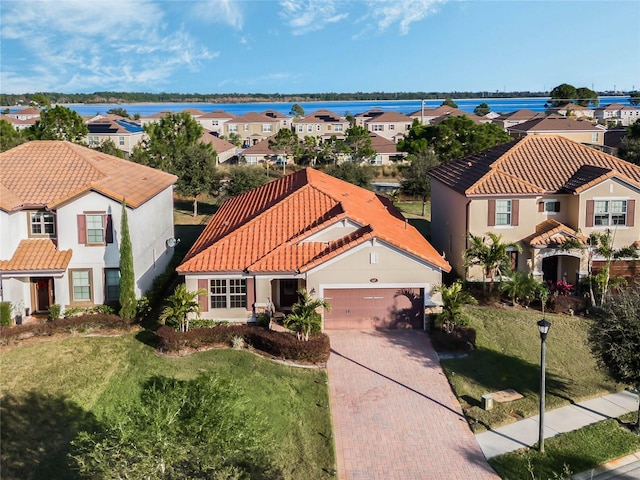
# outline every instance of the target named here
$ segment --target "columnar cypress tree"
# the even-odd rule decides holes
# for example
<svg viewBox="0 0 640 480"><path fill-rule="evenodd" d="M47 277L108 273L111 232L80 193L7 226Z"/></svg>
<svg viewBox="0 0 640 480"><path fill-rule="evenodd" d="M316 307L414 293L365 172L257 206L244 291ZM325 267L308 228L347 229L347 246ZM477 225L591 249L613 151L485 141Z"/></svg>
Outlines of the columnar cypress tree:
<svg viewBox="0 0 640 480"><path fill-rule="evenodd" d="M135 278L134 271L132 248L129 231L126 206L126 200L123 199L122 205L121 226L120 261L119 260L120 274L120 291L119 300L121 307L120 312L120 316L127 319L131 319L135 317L137 304L135 296L134 285Z"/></svg>

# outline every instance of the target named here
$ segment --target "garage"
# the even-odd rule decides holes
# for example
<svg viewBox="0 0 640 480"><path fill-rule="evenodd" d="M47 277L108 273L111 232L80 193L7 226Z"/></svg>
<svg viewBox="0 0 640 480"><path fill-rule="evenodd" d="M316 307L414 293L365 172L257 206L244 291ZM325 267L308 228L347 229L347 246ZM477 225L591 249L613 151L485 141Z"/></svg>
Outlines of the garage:
<svg viewBox="0 0 640 480"><path fill-rule="evenodd" d="M325 289L323 297L331 306L331 310L324 313L324 328L328 330L335 329L411 328L423 329L424 303L424 290L420 288L354 288L352 289Z"/></svg>

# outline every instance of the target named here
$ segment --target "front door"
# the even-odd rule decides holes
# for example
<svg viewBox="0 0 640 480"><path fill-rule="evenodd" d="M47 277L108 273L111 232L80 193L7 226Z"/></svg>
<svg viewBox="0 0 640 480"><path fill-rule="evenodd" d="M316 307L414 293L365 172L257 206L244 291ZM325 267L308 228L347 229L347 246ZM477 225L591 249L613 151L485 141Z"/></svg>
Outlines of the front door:
<svg viewBox="0 0 640 480"><path fill-rule="evenodd" d="M298 300L298 279L279 279L280 293L279 297L280 303L279 308L290 309Z"/></svg>
<svg viewBox="0 0 640 480"><path fill-rule="evenodd" d="M558 279L558 256L551 256L543 259L542 267L543 275L543 280L546 282L551 282L555 283Z"/></svg>
<svg viewBox="0 0 640 480"><path fill-rule="evenodd" d="M33 288L35 291L35 312L44 312L48 311L50 306L53 302L53 279L49 277L38 277L32 278Z"/></svg>

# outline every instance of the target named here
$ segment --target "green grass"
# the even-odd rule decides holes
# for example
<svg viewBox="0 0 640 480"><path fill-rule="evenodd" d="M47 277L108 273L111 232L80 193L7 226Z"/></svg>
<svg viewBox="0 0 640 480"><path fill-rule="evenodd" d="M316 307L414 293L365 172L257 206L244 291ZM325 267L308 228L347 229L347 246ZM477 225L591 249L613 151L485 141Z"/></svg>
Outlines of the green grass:
<svg viewBox="0 0 640 480"><path fill-rule="evenodd" d="M445 372L470 422L472 429L477 432L502 425L537 414L539 406L540 339L536 323L542 316L538 311L508 308L466 307L466 314L477 333L476 350L466 357L441 360ZM619 390L623 387L615 383L597 365L595 359L590 352L587 335L589 325L592 320L578 317L546 315L552 326L546 341L546 408L551 409ZM481 408L482 395L505 389L513 389L525 396L521 399L504 403L494 403L494 409L487 411Z"/></svg>
<svg viewBox="0 0 640 480"><path fill-rule="evenodd" d="M427 202L425 209L425 216L422 215L422 202L418 201L410 202L404 201L402 202L395 202L394 204L403 214L410 224L416 228L425 238L430 239L431 214L431 207L430 202Z"/></svg>
<svg viewBox="0 0 640 480"><path fill-rule="evenodd" d="M66 464L66 456L70 449L69 443L79 429L90 428L92 422L110 419L121 405L138 399L144 384L155 375L179 379L193 379L203 372L229 376L239 383L253 407L266 418L274 453L273 463L285 472L283 478L295 480L303 478L327 479L335 463L331 435L331 421L328 406L327 376L324 370L287 367L259 357L247 351L227 350L213 350L177 358L159 357L153 350L131 334L120 337L89 337L54 340L11 349L2 353L0 379L2 386L2 454L3 478L77 478ZM137 336L144 337L144 331Z"/></svg>
<svg viewBox="0 0 640 480"><path fill-rule="evenodd" d="M555 478L564 472L575 474L591 470L599 465L634 452L640 450L640 437L621 427L615 419L612 419L584 427L582 429L567 433L545 440L545 452L541 453L534 449L523 449L490 459L489 463L503 479L520 479L524 478L543 479ZM622 418L626 422L635 420L635 414L630 414Z"/></svg>

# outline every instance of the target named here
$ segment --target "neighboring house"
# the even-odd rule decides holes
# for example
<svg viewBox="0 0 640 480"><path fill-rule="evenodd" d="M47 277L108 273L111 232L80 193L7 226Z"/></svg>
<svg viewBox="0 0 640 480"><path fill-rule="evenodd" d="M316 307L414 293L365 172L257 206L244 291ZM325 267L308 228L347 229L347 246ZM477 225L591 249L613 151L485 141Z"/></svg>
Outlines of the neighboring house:
<svg viewBox="0 0 640 480"><path fill-rule="evenodd" d="M290 117L274 110L266 110L260 113L260 114L271 118L276 119L280 122L280 129L285 128L291 128L292 117Z"/></svg>
<svg viewBox="0 0 640 480"><path fill-rule="evenodd" d="M387 112L382 111L374 113L371 111L360 114L368 116L355 116L357 125L364 126L367 130L396 143L407 134L411 127L413 120L412 118L401 113L391 111Z"/></svg>
<svg viewBox="0 0 640 480"><path fill-rule="evenodd" d="M26 143L0 154L0 285L1 299L38 313L46 313L52 303L60 304L63 309L117 303L119 294L119 261L121 202L126 198L128 219L133 252L136 296L141 296L149 290L155 277L164 271L173 253L166 240L173 238L173 186L177 177L163 172L68 142L56 141L34 141Z"/></svg>
<svg viewBox="0 0 640 480"><path fill-rule="evenodd" d="M143 127L150 123L159 123L161 119L170 114L174 112L168 111L162 111L144 117L140 117L140 122Z"/></svg>
<svg viewBox="0 0 640 480"><path fill-rule="evenodd" d="M547 116L547 115L541 112L535 112L531 110L527 109L520 109L513 112L498 116L491 120L496 123L506 130L510 127L535 119L539 118L543 118Z"/></svg>
<svg viewBox="0 0 640 480"><path fill-rule="evenodd" d="M88 146L93 147L97 146L108 140L112 140L115 146L129 156L131 155L135 146L142 141L144 133L142 125L136 121L112 114L98 115L86 123L89 131L87 138L87 142Z"/></svg>
<svg viewBox="0 0 640 480"><path fill-rule="evenodd" d="M278 155L270 148L269 144L270 138L267 138L246 149L242 149L238 154L239 163L245 163L249 165L256 165L262 163L268 164L273 162L282 163L285 161L285 155ZM291 159L288 163L292 163Z"/></svg>
<svg viewBox="0 0 640 480"><path fill-rule="evenodd" d="M589 119L593 119L595 115L594 109L576 104L568 103L563 105L555 107L551 107L547 109L547 114L555 114L572 117L577 119L584 118Z"/></svg>
<svg viewBox="0 0 640 480"><path fill-rule="evenodd" d="M5 114L0 114L0 119L4 120L11 124L16 131L24 130L34 125L36 120L32 119L21 120Z"/></svg>
<svg viewBox="0 0 640 480"><path fill-rule="evenodd" d="M31 107L27 107L29 108L24 108L16 111L5 114L7 116L13 118L17 120L31 120L33 125L36 120L40 119L40 115L41 111L39 109Z"/></svg>
<svg viewBox="0 0 640 480"><path fill-rule="evenodd" d="M601 123L606 124L610 122L614 122L617 124L624 126L629 126L631 125L640 119L640 109L636 107L626 106L619 104L609 104L595 109L595 118Z"/></svg>
<svg viewBox="0 0 640 480"><path fill-rule="evenodd" d="M199 297L202 318L242 322L254 319L258 313L272 308L279 312L287 312L298 299L298 291L304 288L313 295L327 300L331 306L330 312L323 312L323 328L362 328L408 325L423 328L425 310L436 304L431 289L442 282L442 272L450 271L450 266L388 200L374 193L310 168L306 168L226 201L217 212L177 269L184 278L189 291L203 290L207 293Z"/></svg>
<svg viewBox="0 0 640 480"><path fill-rule="evenodd" d="M416 119L422 124L430 124L431 120L438 117L451 114L456 115L461 115L467 113L456 108L446 105L442 105L435 108L424 108L424 105L421 109L408 114L411 119Z"/></svg>
<svg viewBox="0 0 640 480"><path fill-rule="evenodd" d="M187 108L180 113L185 112L189 114L195 119L196 119L204 115L206 113L198 109L192 108Z"/></svg>
<svg viewBox="0 0 640 480"><path fill-rule="evenodd" d="M345 117L325 109L321 109L303 117L293 120L292 125L293 129L302 141L306 136L311 136L320 139L327 139L334 136L344 137L350 126Z"/></svg>
<svg viewBox="0 0 640 480"><path fill-rule="evenodd" d="M520 243L523 253L511 251L512 265L519 270L530 272L539 280L552 281L563 279L573 283L589 274L587 256L582 249L565 250L561 247L565 239L576 239L586 249L585 239L592 233L614 231L614 249L636 243L640 247L640 211L635 207L640 197L640 167L559 136L527 136L519 140L430 169L432 194L432 241L436 249L443 252L458 274L469 279L482 279L480 268L473 268L466 272L463 263L463 253L467 247L467 235L485 236L488 231L500 234L505 242ZM635 262L619 263L629 270L635 268Z"/></svg>
<svg viewBox="0 0 640 480"><path fill-rule="evenodd" d="M376 151L376 156L368 162L375 165L388 165L405 159L407 153L398 151L397 146L395 142L377 134L370 131L370 133L372 148Z"/></svg>
<svg viewBox="0 0 640 480"><path fill-rule="evenodd" d="M220 138L213 132L205 131L201 137L200 142L211 144L215 152L217 153L216 164L221 164L226 162L235 157L241 150L240 148Z"/></svg>
<svg viewBox="0 0 640 480"><path fill-rule="evenodd" d="M570 118L562 117L552 117L548 117L535 119L507 128L507 131L512 138L517 139L527 136L534 135L559 135L579 143L602 146L604 145L604 135L606 131L606 127L591 122L586 120L574 120Z"/></svg>
<svg viewBox="0 0 640 480"><path fill-rule="evenodd" d="M231 120L236 117L235 115L221 110L216 110L211 112L207 113L196 118L196 121L207 131L211 131L216 133L223 136L224 132L223 124Z"/></svg>
<svg viewBox="0 0 640 480"><path fill-rule="evenodd" d="M242 116L236 117L226 122L223 126L225 138L229 138L230 134L234 133L240 136L243 148L248 148L277 133L281 127L281 123L279 119L253 112L250 112Z"/></svg>

